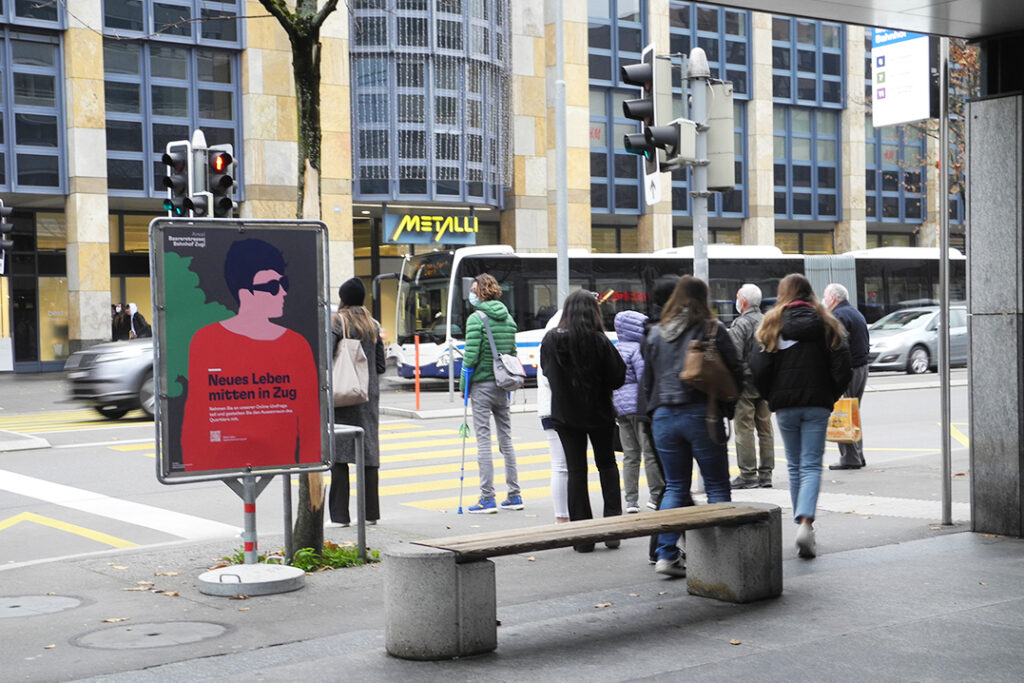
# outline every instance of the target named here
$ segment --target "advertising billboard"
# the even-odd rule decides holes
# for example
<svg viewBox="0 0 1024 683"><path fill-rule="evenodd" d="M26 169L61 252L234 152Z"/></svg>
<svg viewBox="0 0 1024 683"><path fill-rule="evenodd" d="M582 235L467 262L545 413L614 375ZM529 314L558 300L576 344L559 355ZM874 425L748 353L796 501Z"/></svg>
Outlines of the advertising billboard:
<svg viewBox="0 0 1024 683"><path fill-rule="evenodd" d="M271 221L155 219L150 226L156 360L158 478L165 483L236 477L241 474L325 470L330 461L333 414L329 385L329 348L326 225L315 221Z"/></svg>

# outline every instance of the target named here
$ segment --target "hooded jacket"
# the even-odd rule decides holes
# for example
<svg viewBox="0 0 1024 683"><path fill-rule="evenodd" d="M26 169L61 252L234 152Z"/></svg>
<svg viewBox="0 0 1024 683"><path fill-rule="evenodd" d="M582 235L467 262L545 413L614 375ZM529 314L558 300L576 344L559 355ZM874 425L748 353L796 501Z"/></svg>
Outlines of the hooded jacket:
<svg viewBox="0 0 1024 683"><path fill-rule="evenodd" d="M755 346L750 363L755 383L762 397L766 398L772 411L795 407L821 407L830 409L843 392L851 379L850 353L844 337L839 349L828 348L825 323L814 308L803 302L794 302L783 311L778 351L770 352L761 350L759 345Z"/></svg>
<svg viewBox="0 0 1024 683"><path fill-rule="evenodd" d="M616 349L626 365L625 383L613 392L613 402L617 412L621 416L637 414L638 410L639 383L644 371L644 361L641 351L645 335L646 316L636 311L622 311L615 316L614 325L618 340Z"/></svg>
<svg viewBox="0 0 1024 683"><path fill-rule="evenodd" d="M474 369L469 384L494 380L493 359L487 333L479 312L483 312L487 315L497 351L503 354L517 355L515 340L517 327L506 306L498 300L482 301L475 311L469 315L466 325L466 337L463 366ZM460 380L460 390L466 390L464 376Z"/></svg>

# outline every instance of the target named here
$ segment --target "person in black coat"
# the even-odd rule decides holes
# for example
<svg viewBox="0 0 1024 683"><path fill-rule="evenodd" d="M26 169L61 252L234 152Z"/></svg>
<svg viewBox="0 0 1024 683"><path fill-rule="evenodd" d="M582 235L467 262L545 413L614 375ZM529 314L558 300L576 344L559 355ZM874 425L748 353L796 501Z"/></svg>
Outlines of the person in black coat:
<svg viewBox="0 0 1024 683"><path fill-rule="evenodd" d="M865 317L849 302L849 293L845 286L837 283L831 283L825 287L822 302L843 325L847 333L852 374L851 381L844 392L844 396L858 399L861 405L869 371L868 364L870 341L868 328ZM839 443L840 463L828 465L830 470L859 469L865 467L862 439L854 443Z"/></svg>
<svg viewBox="0 0 1024 683"><path fill-rule="evenodd" d="M570 520L593 518L589 497L586 454L588 437L592 446L601 484L605 517L622 514L620 480L613 447L616 413L612 400L612 391L624 384L626 369L624 362L605 333L598 304L592 293L578 289L565 299L562 316L558 326L546 334L541 344L541 368L551 387L551 410L549 419L558 435L564 450L568 472L568 507ZM593 543L574 546L578 552L591 552L594 548ZM609 548L619 547L618 540L605 542Z"/></svg>
<svg viewBox="0 0 1024 683"><path fill-rule="evenodd" d="M360 404L334 408L334 423L363 427L364 472L356 475L365 477L366 521L375 525L380 516L378 488L380 459L378 434L379 420L379 377L386 369L385 351L380 336L380 325L363 305L366 292L362 279L352 277L339 287L340 304L338 312L332 317L332 357L337 358L337 348L342 337L361 340L361 345L370 366L368 376L368 400ZM335 450L331 468L331 484L328 496L328 505L331 523L336 526L348 527L351 521L349 510L350 486L348 465L355 462L354 441L338 439L335 443Z"/></svg>
<svg viewBox="0 0 1024 683"><path fill-rule="evenodd" d="M694 505L690 490L694 459L704 479L709 503L731 501L728 458L722 406L709 403L709 396L680 377L691 342L712 339L737 388L743 389L743 365L725 327L715 317L710 308L708 286L700 279L688 275L681 277L661 314L661 322L649 332L644 345L645 369L641 389L646 398L646 408L652 419L654 442L665 473L666 488L661 501L660 510ZM685 577L685 569L678 545L680 533L672 532L659 535L655 571L668 576ZM720 411L717 418L708 411Z"/></svg>
<svg viewBox="0 0 1024 683"><path fill-rule="evenodd" d="M834 404L849 384L851 376L849 351L841 324L816 297L807 278L799 274L789 274L779 283L776 306L766 314L757 332L758 345L749 359L754 382L761 396L767 398L770 409L774 412L786 455L794 520L799 526L796 541L800 557L809 559L817 555L813 524L821 480L822 460L829 417Z"/></svg>

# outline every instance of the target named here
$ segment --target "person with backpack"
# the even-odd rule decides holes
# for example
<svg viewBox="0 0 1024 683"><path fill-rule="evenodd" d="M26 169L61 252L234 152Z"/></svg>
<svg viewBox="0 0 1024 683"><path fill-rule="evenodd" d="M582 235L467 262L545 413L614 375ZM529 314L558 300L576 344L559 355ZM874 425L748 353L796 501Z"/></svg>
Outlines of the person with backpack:
<svg viewBox="0 0 1024 683"><path fill-rule="evenodd" d="M477 503L468 507L469 514L491 514L502 510L522 510L524 506L519 485L515 452L512 444L510 411L507 391L499 387L495 381L494 362L488 331L488 326L498 354L516 355L515 335L518 327L505 305L498 300L502 293L501 287L493 276L485 273L474 278L469 296L472 309L466 323L466 339L460 390L469 393L477 442L477 456L481 494ZM494 471L491 444L490 420L493 415L497 433L499 449L504 459L507 498L498 505L495 500Z"/></svg>
<svg viewBox="0 0 1024 683"><path fill-rule="evenodd" d="M565 299L562 317L557 327L546 334L541 345L541 366L551 388L550 420L562 444L568 471L568 512L571 520L589 519L593 516L589 499L587 449L588 438L593 448L594 460L598 470L604 504L603 517L622 515L622 505L618 471L613 446L616 413L612 400L612 392L624 384L626 365L604 331L600 310L594 294L585 290L576 290ZM579 544L573 547L578 552L592 552L595 544ZM615 540L606 542L607 548L618 548L621 542Z"/></svg>
<svg viewBox="0 0 1024 683"><path fill-rule="evenodd" d="M665 472L666 488L659 508L663 510L694 505L690 490L694 459L704 479L708 503L731 501L728 458L721 400L713 403L705 392L681 377L691 343L707 341L713 344L736 388L743 387L743 365L725 327L715 317L709 306L708 285L701 279L687 275L679 280L661 315L661 322L651 330L645 342L644 355L646 362L642 388L646 398L646 409L651 416L654 441ZM655 572L671 577L684 577L686 572L678 544L680 536L679 531L660 534Z"/></svg>
<svg viewBox="0 0 1024 683"><path fill-rule="evenodd" d="M649 493L647 506L656 510L664 491L664 480L653 448L649 422L640 413L638 407L639 384L644 372L644 361L641 350L648 318L642 313L627 310L617 313L613 322L618 339L616 347L626 366L625 383L613 391L613 400L618 416L617 421L623 456L623 479L627 513L639 513L639 472L641 461L644 466Z"/></svg>
<svg viewBox="0 0 1024 683"><path fill-rule="evenodd" d="M333 343L331 357L337 359L340 343L343 338L360 340L365 362L373 366L367 369L367 400L357 404L334 408L334 423L363 427L364 472L356 476L365 476L365 511L367 524L376 524L380 517L378 488L380 463L378 431L379 419L379 377L386 369L385 351L380 335L380 326L363 304L366 293L365 286L360 278L352 277L339 287L340 306L331 321ZM349 507L350 492L349 463L355 464L354 441L338 439L335 443L335 450L331 468L331 483L328 496L328 506L331 523L336 526L348 527L351 522Z"/></svg>

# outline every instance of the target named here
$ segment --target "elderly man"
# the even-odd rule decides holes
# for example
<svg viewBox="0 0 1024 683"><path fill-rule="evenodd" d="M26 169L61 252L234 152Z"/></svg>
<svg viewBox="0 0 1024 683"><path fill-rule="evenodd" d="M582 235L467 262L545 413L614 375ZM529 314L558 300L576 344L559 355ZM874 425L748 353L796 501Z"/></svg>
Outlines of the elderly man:
<svg viewBox="0 0 1024 683"><path fill-rule="evenodd" d="M824 289L822 302L844 326L847 332L851 359L852 378L843 396L857 398L861 403L868 375L869 335L865 318L849 301L849 291L841 284L831 283ZM855 443L839 443L840 462L829 466L829 470L849 470L862 468L866 465L863 453L862 440Z"/></svg>
<svg viewBox="0 0 1024 683"><path fill-rule="evenodd" d="M736 309L740 314L732 323L728 332L745 366L745 376L744 389L737 403L734 418L737 461L740 473L730 484L733 489L742 489L772 486L772 475L774 467L774 442L770 412L767 400L761 398L754 386L747 362L756 343L755 334L763 318L760 308L763 293L755 284L744 284L738 291L736 297ZM760 457L758 462L755 446L755 430L758 438Z"/></svg>

